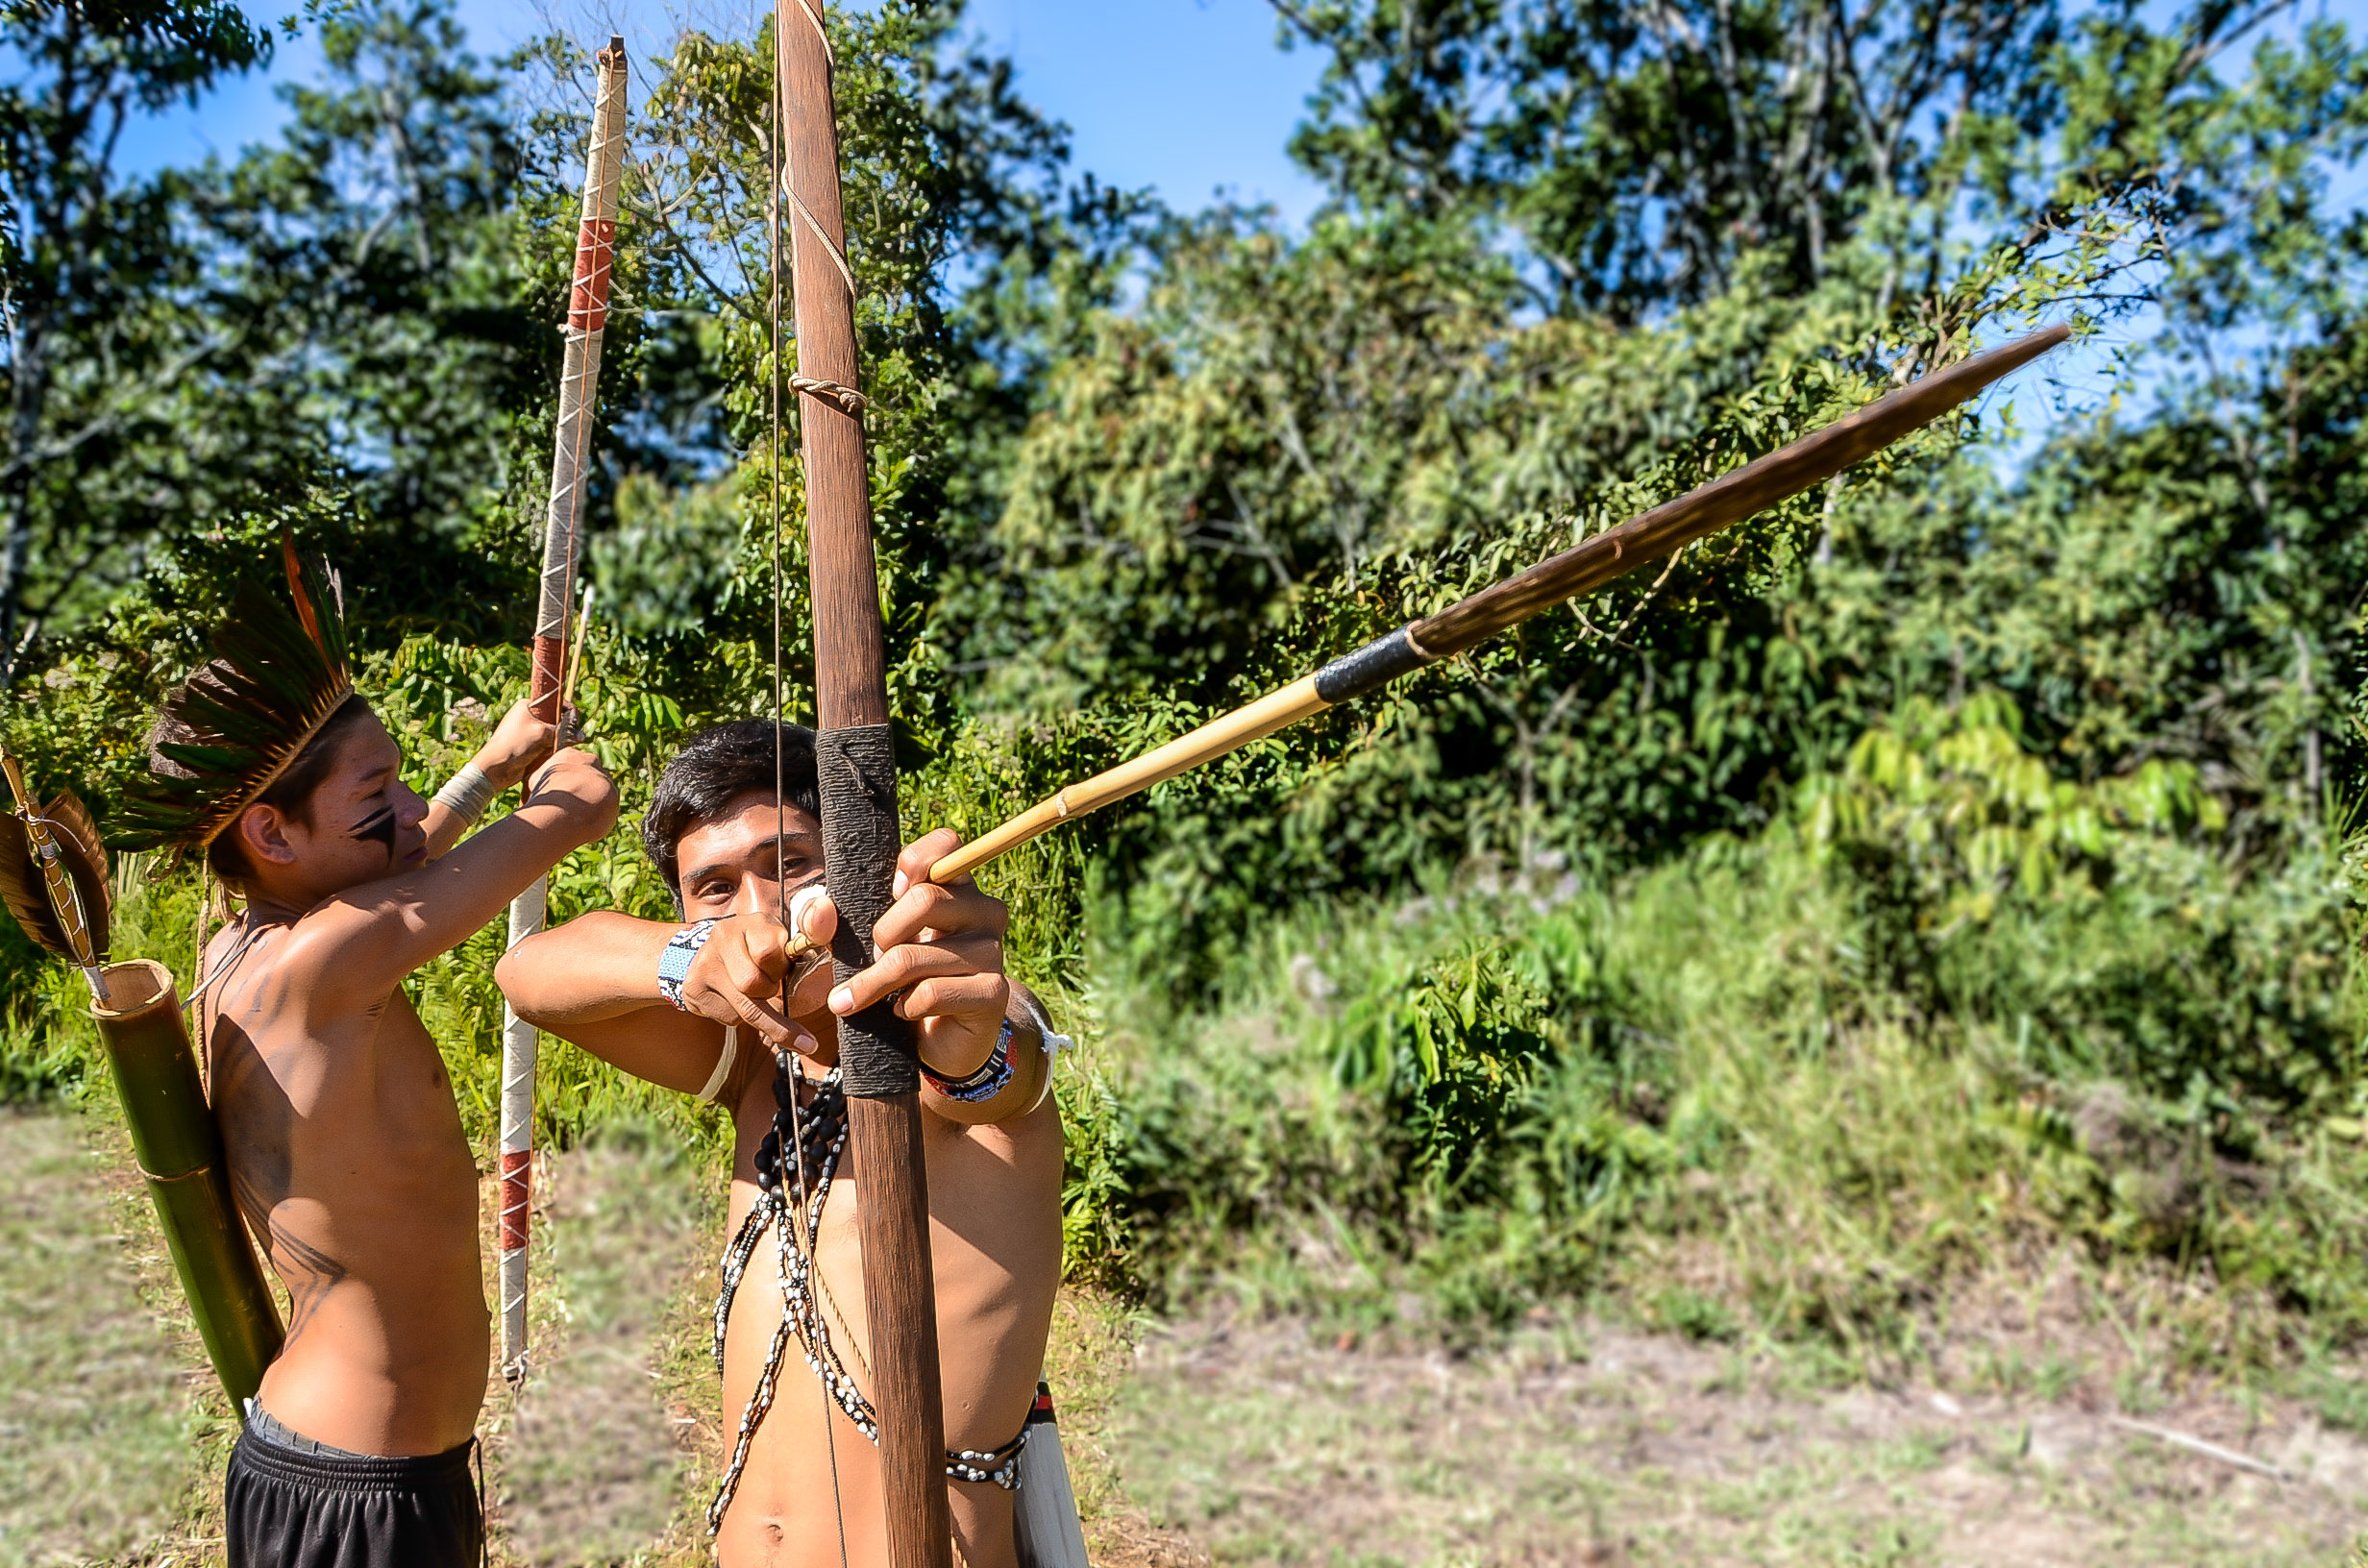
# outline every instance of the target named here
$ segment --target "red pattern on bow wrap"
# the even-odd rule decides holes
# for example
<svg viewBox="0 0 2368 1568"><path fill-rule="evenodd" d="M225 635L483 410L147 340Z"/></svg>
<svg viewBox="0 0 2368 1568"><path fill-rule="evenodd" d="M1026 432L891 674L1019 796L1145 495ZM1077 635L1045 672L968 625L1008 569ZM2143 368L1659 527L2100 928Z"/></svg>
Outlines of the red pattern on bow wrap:
<svg viewBox="0 0 2368 1568"><path fill-rule="evenodd" d="M581 511L613 265L618 192L624 154L627 65L622 37L614 37L602 53L568 319L555 443L555 457L533 640L530 698L538 720L559 723L570 611L573 602ZM539 1041L534 1028L506 1010L501 1112L500 1290L505 1375L515 1382L525 1375L527 1351L527 1254L531 1208L534 1082ZM512 944L543 927L548 883L540 880L511 904L508 938Z"/></svg>

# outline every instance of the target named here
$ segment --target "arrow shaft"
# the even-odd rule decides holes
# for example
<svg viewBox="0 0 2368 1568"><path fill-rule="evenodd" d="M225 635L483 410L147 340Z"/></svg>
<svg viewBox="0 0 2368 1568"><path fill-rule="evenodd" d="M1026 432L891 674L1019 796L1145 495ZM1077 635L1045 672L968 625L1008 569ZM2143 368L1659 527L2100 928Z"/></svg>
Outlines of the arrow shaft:
<svg viewBox="0 0 2368 1568"><path fill-rule="evenodd" d="M1317 672L1114 769L1070 786L935 863L930 878L940 884L969 873L1069 820L1150 788L1329 707L1379 689L1400 676L1468 649L1571 598L1591 591L1820 483L1937 419L2004 376L2067 340L2069 329L2055 326L1926 376L1799 440L1442 610L1398 628Z"/></svg>

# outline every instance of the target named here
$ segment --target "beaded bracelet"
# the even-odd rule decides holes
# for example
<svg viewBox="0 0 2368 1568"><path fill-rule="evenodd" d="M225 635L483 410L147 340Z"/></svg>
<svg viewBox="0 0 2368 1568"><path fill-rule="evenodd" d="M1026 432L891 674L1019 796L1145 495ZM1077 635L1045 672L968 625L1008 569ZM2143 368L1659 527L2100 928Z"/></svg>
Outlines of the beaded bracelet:
<svg viewBox="0 0 2368 1568"><path fill-rule="evenodd" d="M681 997L681 985L687 977L693 959L710 938L716 921L711 919L697 922L676 933L662 950L658 964L657 986L662 997L678 1010L688 1011Z"/></svg>
<svg viewBox="0 0 2368 1568"><path fill-rule="evenodd" d="M1011 1048L1014 1032L1012 1021L1005 1017L996 1046L982 1065L971 1074L959 1080L949 1081L923 1066L921 1074L939 1094L960 1103L976 1104L991 1099L1008 1084L1013 1074Z"/></svg>

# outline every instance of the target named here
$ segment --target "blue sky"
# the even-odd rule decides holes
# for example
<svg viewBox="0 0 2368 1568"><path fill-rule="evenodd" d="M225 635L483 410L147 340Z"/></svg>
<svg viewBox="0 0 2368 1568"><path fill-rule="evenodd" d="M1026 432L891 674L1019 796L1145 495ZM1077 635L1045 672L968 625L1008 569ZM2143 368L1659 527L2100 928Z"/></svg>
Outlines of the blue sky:
<svg viewBox="0 0 2368 1568"><path fill-rule="evenodd" d="M1292 164L1284 149L1319 74L1315 55L1280 49L1268 0L971 0L968 28L989 50L1016 61L1022 93L1040 110L1071 127L1074 167L1123 188L1150 187L1177 208L1196 208L1221 188L1243 200L1271 202L1288 223L1303 221L1321 199L1317 185ZM492 55L555 27L595 47L612 31L623 32L638 60L659 52L682 27L744 32L769 0L458 0L457 12L480 55ZM143 125L127 140L135 167L191 161L273 136L284 117L272 88L317 73L320 55L309 37L283 44L271 72L232 83L199 106ZM2044 395L2019 400L2027 436L2009 450L2027 450L2031 438L2064 413L2096 409L2111 397L2110 345L2148 338L2158 324L2150 315L2108 326L2107 340L2056 357L2050 370L2065 407L2051 410ZM2310 18L2331 15L2360 27L2368 0L2307 0L2276 27L2289 32ZM2337 177L2343 196L2357 206L2368 173ZM2158 364L2122 387L2135 393L2162 372Z"/></svg>
<svg viewBox="0 0 2368 1568"><path fill-rule="evenodd" d="M1019 64L1022 90L1039 109L1071 125L1076 166L1122 187L1150 186L1178 208L1197 208L1221 185L1244 199L1272 201L1288 220L1302 219L1320 200L1318 188L1292 165L1283 148L1319 69L1315 56L1277 50L1273 14L1264 0L972 0L971 31ZM625 32L637 57L648 55L682 25L745 28L754 8L743 0L460 0L458 12L477 52L489 56L555 25L595 46L612 30ZM271 73L232 83L199 106L140 128L129 146L136 167L196 161L210 150L232 156L241 145L271 137L284 117L271 88L282 81L307 79L319 69L318 50L302 37L282 46Z"/></svg>

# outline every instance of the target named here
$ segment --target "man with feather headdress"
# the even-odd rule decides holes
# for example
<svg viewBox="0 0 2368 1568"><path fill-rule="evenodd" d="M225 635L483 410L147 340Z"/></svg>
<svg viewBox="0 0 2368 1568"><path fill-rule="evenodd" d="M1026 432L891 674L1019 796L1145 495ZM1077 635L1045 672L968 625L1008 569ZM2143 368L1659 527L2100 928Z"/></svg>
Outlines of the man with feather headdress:
<svg viewBox="0 0 2368 1568"><path fill-rule="evenodd" d="M128 799L122 844L202 860L244 906L206 951L198 1024L236 1201L291 1298L285 1348L266 1372L229 1466L225 1502L229 1563L384 1568L481 1560L484 1525L468 1466L489 1358L489 1319L480 1260L477 1171L441 1058L400 986L407 974L479 930L569 852L606 834L616 816L616 789L585 751L560 748L522 703L432 802L402 782L397 744L352 683L333 589L283 537L285 591L247 585L213 639L213 655L164 701L151 738L152 772ZM456 840L505 787L528 780L522 808L456 848Z"/></svg>

